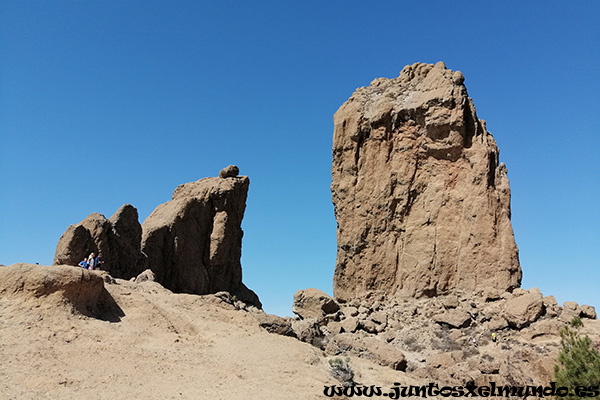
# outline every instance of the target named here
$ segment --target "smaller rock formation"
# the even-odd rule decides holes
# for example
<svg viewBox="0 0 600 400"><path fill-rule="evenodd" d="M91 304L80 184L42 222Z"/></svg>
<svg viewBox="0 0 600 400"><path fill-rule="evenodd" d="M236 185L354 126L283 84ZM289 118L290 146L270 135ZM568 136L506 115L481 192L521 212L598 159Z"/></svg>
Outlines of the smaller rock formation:
<svg viewBox="0 0 600 400"><path fill-rule="evenodd" d="M219 177L222 178L237 177L239 174L239 169L237 166L233 165L229 165L223 169L219 172Z"/></svg>
<svg viewBox="0 0 600 400"><path fill-rule="evenodd" d="M148 282L146 281L154 282L155 280L155 276L153 272L149 269L147 269L134 278L132 278L133 281L137 283Z"/></svg>
<svg viewBox="0 0 600 400"><path fill-rule="evenodd" d="M137 208L125 203L109 220L99 213L92 213L78 224L69 226L58 242L53 263L55 265L77 265L91 253L102 253L104 264L100 267L116 278L128 279L135 276L144 270L146 266L146 256L142 254L140 246L141 240L141 226L138 220Z"/></svg>
<svg viewBox="0 0 600 400"><path fill-rule="evenodd" d="M297 337L292 327L292 319L288 317L280 317L275 315L263 313L259 313L255 313L255 317L259 323L259 326L266 330L270 333L277 334L284 336Z"/></svg>
<svg viewBox="0 0 600 400"><path fill-rule="evenodd" d="M328 314L333 314L339 310L339 305L329 296L320 290L313 288L302 290L300 290L295 293L292 311L302 319L307 319L314 318L319 319Z"/></svg>
<svg viewBox="0 0 600 400"><path fill-rule="evenodd" d="M403 353L397 348L375 337L357 337L349 333L342 333L334 336L329 342L326 351L330 355L351 354L370 359L382 366L387 366L395 370L405 371L407 366L407 362Z"/></svg>
<svg viewBox="0 0 600 400"><path fill-rule="evenodd" d="M520 329L530 324L538 319L542 313L544 309L541 293L537 290L511 299L506 302L504 308L504 317L508 322L510 326Z"/></svg>
<svg viewBox="0 0 600 400"><path fill-rule="evenodd" d="M21 263L0 268L0 298L18 297L27 301L30 306L35 304L39 307L69 306L74 311L87 316L93 316L99 312L105 290L102 274L90 271L77 267L57 265L53 266L36 265Z"/></svg>
<svg viewBox="0 0 600 400"><path fill-rule="evenodd" d="M156 276L156 281L172 291L194 294L208 294L227 290L238 299L250 304L260 307L260 302L257 296L242 283L242 273L240 260L243 231L241 225L245 209L249 180L247 176L237 176L239 169L233 165L220 171L220 177L203 179L178 186L173 193L172 200L157 207L142 225L142 250L148 257L148 264Z"/></svg>

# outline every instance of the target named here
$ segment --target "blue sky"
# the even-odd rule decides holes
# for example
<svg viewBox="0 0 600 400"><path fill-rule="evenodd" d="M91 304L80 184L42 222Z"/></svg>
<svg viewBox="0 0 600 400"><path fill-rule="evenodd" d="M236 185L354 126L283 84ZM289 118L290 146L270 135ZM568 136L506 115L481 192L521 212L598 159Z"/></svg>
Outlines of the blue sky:
<svg viewBox="0 0 600 400"><path fill-rule="evenodd" d="M226 1L0 1L0 263L30 262L51 263L58 239L68 226L97 211L110 217L124 202L137 206L142 222L157 205L169 200L176 185L216 174L224 166L235 163L251 181L245 219L242 263L245 283L259 294L267 312L289 315L294 291L313 286L331 294L336 248L336 227L329 188L334 111L359 87L368 85L375 77L394 78L407 63L444 61L449 68L462 71L480 118L485 119L500 148L500 159L508 166L512 192L513 224L524 274L523 288L538 286L546 296L600 306L600 213L597 200L600 195L600 27L600 1L492 2Z"/></svg>

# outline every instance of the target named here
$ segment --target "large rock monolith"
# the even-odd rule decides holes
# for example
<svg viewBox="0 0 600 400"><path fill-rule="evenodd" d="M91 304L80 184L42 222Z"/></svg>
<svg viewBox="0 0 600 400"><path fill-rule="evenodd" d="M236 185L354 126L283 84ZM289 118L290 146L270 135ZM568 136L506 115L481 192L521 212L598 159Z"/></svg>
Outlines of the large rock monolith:
<svg viewBox="0 0 600 400"><path fill-rule="evenodd" d="M243 232L241 228L249 184L249 178L245 176L237 176L237 167L231 166L223 170L219 177L201 179L197 181L181 185L174 190L172 200L157 207L142 225L142 250L148 257L149 268L154 272L156 281L172 291L195 294L206 294L227 291L241 300L260 307L259 297L242 283L241 250Z"/></svg>
<svg viewBox="0 0 600 400"><path fill-rule="evenodd" d="M462 73L447 69L442 62L433 65L419 63L405 67L396 79L375 79L369 87L359 88L334 116L333 160L331 189L337 223L338 248L334 279L334 295L338 298L364 297L380 293L395 296L432 296L458 289L472 291L485 288L512 290L520 285L521 270L511 224L510 191L506 168L499 160L499 152L495 141L482 120L478 119L473 102L468 96Z"/></svg>

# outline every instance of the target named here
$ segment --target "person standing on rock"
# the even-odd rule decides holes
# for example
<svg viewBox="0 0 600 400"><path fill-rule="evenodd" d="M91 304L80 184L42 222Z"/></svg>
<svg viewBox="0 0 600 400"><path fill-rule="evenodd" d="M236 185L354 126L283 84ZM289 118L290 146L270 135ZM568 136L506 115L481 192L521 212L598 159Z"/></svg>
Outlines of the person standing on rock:
<svg viewBox="0 0 600 400"><path fill-rule="evenodd" d="M497 344L497 339L496 334L494 331L492 334L492 341L496 346Z"/></svg>
<svg viewBox="0 0 600 400"><path fill-rule="evenodd" d="M83 269L87 269L88 267L87 258L83 260L78 264L78 265L82 267Z"/></svg>
<svg viewBox="0 0 600 400"><path fill-rule="evenodd" d="M102 254L100 251L98 255L94 260L94 267L97 269L101 269L101 265L105 263L104 262L102 259Z"/></svg>
<svg viewBox="0 0 600 400"><path fill-rule="evenodd" d="M96 265L95 263L96 261L95 253L93 251L89 256L87 260L89 270L94 270Z"/></svg>

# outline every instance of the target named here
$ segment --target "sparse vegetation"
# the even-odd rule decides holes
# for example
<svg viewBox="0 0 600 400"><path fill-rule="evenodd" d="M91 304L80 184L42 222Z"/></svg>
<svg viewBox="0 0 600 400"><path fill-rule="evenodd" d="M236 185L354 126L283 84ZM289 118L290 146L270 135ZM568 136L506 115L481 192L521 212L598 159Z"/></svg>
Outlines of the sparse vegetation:
<svg viewBox="0 0 600 400"><path fill-rule="evenodd" d="M583 327L583 323L580 317L578 316L576 316L572 318L570 322L570 325L575 328Z"/></svg>
<svg viewBox="0 0 600 400"><path fill-rule="evenodd" d="M407 335L407 336L403 338L402 342L404 343L405 347L408 351L415 352L420 352L424 349L423 348L418 342L415 336L411 335Z"/></svg>
<svg viewBox="0 0 600 400"><path fill-rule="evenodd" d="M329 359L330 369L331 376L341 382L344 387L353 386L355 385L354 378L354 373L351 368L349 364L350 359L348 357L344 360L340 358Z"/></svg>
<svg viewBox="0 0 600 400"><path fill-rule="evenodd" d="M584 387L600 386L600 354L592 345L591 339L587 336L581 337L578 332L568 326L564 326L559 331L561 338L561 348L558 355L558 363L554 368L554 373L557 386L564 386L570 389L569 395L563 398L568 400L572 400L581 398L574 391L577 387L586 386Z"/></svg>

